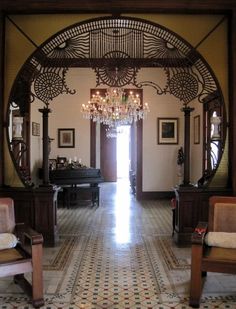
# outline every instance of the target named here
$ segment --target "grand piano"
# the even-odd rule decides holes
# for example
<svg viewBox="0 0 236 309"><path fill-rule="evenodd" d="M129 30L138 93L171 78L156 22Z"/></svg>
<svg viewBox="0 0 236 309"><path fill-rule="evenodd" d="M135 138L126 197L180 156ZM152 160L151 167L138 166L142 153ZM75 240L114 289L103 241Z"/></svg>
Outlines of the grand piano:
<svg viewBox="0 0 236 309"><path fill-rule="evenodd" d="M100 188L98 184L104 181L103 180L100 169L95 168L81 167L72 168L68 167L64 167L56 169L49 171L49 176L50 182L59 186L63 189L63 194L64 198L63 200L66 206L69 207L72 200L76 200L78 195L83 194L87 192L90 194L93 205L97 204L99 207L99 190Z"/></svg>

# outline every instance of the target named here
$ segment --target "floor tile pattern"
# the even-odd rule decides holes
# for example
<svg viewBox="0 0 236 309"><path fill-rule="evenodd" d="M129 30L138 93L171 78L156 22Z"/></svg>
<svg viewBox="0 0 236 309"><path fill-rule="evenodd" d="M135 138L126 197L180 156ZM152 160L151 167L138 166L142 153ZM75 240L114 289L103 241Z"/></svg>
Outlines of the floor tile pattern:
<svg viewBox="0 0 236 309"><path fill-rule="evenodd" d="M84 204L68 208L58 208L58 222L60 238L59 242L54 248L44 248L44 269L45 309L77 309L81 308L96 309L188 309L188 301L190 270L190 248L176 248L171 236L171 212L170 201L166 200L137 202L127 185L103 184L101 188L101 196L100 207L92 207ZM236 308L236 280L234 276L226 275L208 274L204 290L201 308L210 309ZM3 278L0 282L0 309L31 309L28 299L17 286L8 278Z"/></svg>

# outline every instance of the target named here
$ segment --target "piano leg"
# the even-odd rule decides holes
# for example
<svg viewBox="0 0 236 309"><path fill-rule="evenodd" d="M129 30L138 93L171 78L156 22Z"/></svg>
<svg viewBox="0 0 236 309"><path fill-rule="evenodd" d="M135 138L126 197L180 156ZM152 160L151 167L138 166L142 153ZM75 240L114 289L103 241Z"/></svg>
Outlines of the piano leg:
<svg viewBox="0 0 236 309"><path fill-rule="evenodd" d="M99 188L98 184L92 184L90 185L92 197L92 205L94 206L96 203L98 207L99 205L99 201L100 195L99 197L100 186Z"/></svg>

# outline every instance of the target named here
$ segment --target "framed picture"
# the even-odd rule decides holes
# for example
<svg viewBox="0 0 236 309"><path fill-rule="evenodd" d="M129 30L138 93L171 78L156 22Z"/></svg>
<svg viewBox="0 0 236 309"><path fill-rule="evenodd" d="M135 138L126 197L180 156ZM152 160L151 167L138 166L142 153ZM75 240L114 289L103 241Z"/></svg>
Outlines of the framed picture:
<svg viewBox="0 0 236 309"><path fill-rule="evenodd" d="M35 136L40 136L40 124L35 122L32 122L32 135Z"/></svg>
<svg viewBox="0 0 236 309"><path fill-rule="evenodd" d="M158 144L178 144L178 118L157 118L157 136L158 136L157 140Z"/></svg>
<svg viewBox="0 0 236 309"><path fill-rule="evenodd" d="M193 133L194 137L193 135L194 144L200 144L200 115L196 115L198 116L195 116L193 120L194 120L193 123Z"/></svg>
<svg viewBox="0 0 236 309"><path fill-rule="evenodd" d="M55 159L49 159L49 169L52 170L56 169L57 167L57 160Z"/></svg>
<svg viewBox="0 0 236 309"><path fill-rule="evenodd" d="M61 148L74 148L75 146L75 129L71 128L73 129L69 128L70 129L64 128L66 129L58 129L58 147Z"/></svg>
<svg viewBox="0 0 236 309"><path fill-rule="evenodd" d="M65 157L57 157L56 163L56 167L57 169L64 168L65 168L67 160L67 158Z"/></svg>

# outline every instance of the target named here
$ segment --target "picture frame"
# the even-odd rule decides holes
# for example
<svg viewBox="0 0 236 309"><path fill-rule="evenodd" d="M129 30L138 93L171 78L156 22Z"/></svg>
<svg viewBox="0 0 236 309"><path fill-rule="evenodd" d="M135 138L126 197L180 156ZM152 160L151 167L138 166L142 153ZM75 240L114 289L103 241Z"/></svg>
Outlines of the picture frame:
<svg viewBox="0 0 236 309"><path fill-rule="evenodd" d="M58 147L61 148L74 148L75 146L75 129L73 128L62 128L58 129Z"/></svg>
<svg viewBox="0 0 236 309"><path fill-rule="evenodd" d="M57 167L57 159L49 159L49 169L51 170L55 170Z"/></svg>
<svg viewBox="0 0 236 309"><path fill-rule="evenodd" d="M32 136L40 136L40 124L35 122L32 122Z"/></svg>
<svg viewBox="0 0 236 309"><path fill-rule="evenodd" d="M56 162L56 168L58 169L65 168L65 167L67 164L67 158L65 157L59 157L58 155Z"/></svg>
<svg viewBox="0 0 236 309"><path fill-rule="evenodd" d="M193 140L194 144L200 144L200 115L198 115L194 117L193 120Z"/></svg>
<svg viewBox="0 0 236 309"><path fill-rule="evenodd" d="M178 134L179 136L178 127L178 123L179 119L177 118L157 118L157 143L160 144L167 144L165 145L172 144L178 144Z"/></svg>

